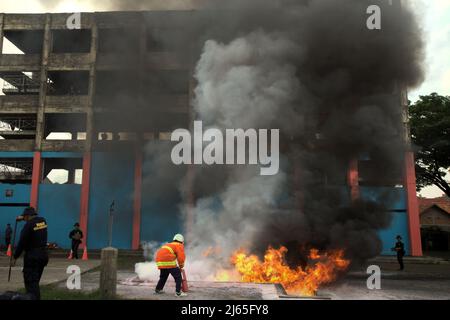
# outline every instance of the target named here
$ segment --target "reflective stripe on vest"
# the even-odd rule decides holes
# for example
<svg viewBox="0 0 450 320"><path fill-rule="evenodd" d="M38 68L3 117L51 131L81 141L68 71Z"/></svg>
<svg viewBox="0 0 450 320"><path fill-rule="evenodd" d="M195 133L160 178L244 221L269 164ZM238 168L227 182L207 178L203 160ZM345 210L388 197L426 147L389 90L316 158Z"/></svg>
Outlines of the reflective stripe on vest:
<svg viewBox="0 0 450 320"><path fill-rule="evenodd" d="M157 262L157 266L160 267L165 267L172 266L176 267L177 266L177 262L175 259L174 261L166 262Z"/></svg>
<svg viewBox="0 0 450 320"><path fill-rule="evenodd" d="M171 253L172 254L176 256L175 252L174 251L171 247L167 246L163 246L162 248L169 250Z"/></svg>

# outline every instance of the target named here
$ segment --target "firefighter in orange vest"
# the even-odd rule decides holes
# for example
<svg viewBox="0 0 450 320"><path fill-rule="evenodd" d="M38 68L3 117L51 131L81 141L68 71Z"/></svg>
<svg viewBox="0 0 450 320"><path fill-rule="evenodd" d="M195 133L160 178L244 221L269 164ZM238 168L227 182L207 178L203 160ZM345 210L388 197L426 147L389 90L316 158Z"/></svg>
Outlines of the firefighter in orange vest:
<svg viewBox="0 0 450 320"><path fill-rule="evenodd" d="M155 290L155 294L162 294L164 293L163 289L169 276L171 274L176 283L176 297L184 297L188 295L181 290L182 286L182 276L181 271L184 267L185 260L184 243L184 238L182 234L178 234L173 237L173 242L166 244L160 248L156 254L156 262L157 266L160 271L160 279Z"/></svg>

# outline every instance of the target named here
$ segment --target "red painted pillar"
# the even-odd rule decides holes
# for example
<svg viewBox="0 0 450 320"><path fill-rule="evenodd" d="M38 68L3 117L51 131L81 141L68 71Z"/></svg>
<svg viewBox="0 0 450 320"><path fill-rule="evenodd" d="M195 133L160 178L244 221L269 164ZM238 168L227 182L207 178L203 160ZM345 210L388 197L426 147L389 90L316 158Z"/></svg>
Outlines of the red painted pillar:
<svg viewBox="0 0 450 320"><path fill-rule="evenodd" d="M142 167L143 157L142 153L139 149L136 153L135 165L134 182L134 206L133 225L132 250L138 250L140 246L140 240L141 218L142 196Z"/></svg>
<svg viewBox="0 0 450 320"><path fill-rule="evenodd" d="M411 252L411 256L423 256L422 250L420 228L420 220L419 215L418 202L416 190L416 183L415 162L414 153L410 151L406 152L405 159L405 179L407 198L408 215L409 229Z"/></svg>
<svg viewBox="0 0 450 320"><path fill-rule="evenodd" d="M350 187L351 200L354 201L360 198L359 180L359 176L358 159L352 159L350 162L348 171L347 176L348 184Z"/></svg>
<svg viewBox="0 0 450 320"><path fill-rule="evenodd" d="M90 185L90 180L91 164L92 156L91 152L85 152L83 159L83 170L82 179L81 194L80 217L80 227L84 234L84 240L81 246L83 249L86 243L87 245L88 227L89 203Z"/></svg>
<svg viewBox="0 0 450 320"><path fill-rule="evenodd" d="M33 161L33 165L32 180L31 187L30 206L36 209L38 209L39 185L41 181L42 169L42 157L41 152L35 152L34 155Z"/></svg>

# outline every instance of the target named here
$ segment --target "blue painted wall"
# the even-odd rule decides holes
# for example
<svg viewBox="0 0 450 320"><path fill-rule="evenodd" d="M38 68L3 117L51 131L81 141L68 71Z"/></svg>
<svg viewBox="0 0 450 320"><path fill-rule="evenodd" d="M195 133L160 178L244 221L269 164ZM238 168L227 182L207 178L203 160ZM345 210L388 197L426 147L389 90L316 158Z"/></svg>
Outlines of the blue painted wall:
<svg viewBox="0 0 450 320"><path fill-rule="evenodd" d="M132 239L133 205L134 175L135 160L134 158L135 152L130 148L129 152L123 151L114 154L99 152L94 152L92 156L90 190L89 204L88 239L88 248L102 248L108 245L108 233L109 209L113 199L115 203L112 246L122 249L131 249Z"/></svg>
<svg viewBox="0 0 450 320"><path fill-rule="evenodd" d="M39 214L46 218L49 227L48 230L48 242L56 242L61 248L70 248L70 240L68 237L69 232L72 230L74 223L79 221L81 186L79 185L40 184L39 189L39 198L38 207Z"/></svg>
<svg viewBox="0 0 450 320"><path fill-rule="evenodd" d="M15 219L18 216L22 214L25 207L0 207L0 245L3 246L5 245L5 231L7 223L10 223L12 228L14 229ZM19 223L17 229L17 233L20 234L21 226L22 228L23 224ZM16 244L18 240L19 239L16 239Z"/></svg>
<svg viewBox="0 0 450 320"><path fill-rule="evenodd" d="M32 186L24 184L0 184L0 204L29 204L31 187ZM14 228L15 217L21 214L26 207L27 206L19 207L8 207L0 206L0 245L4 245L4 239L6 224L9 223L11 224L12 228ZM13 197L6 197L5 194L6 190L13 190ZM18 228L18 232L20 232L21 225L19 224Z"/></svg>
<svg viewBox="0 0 450 320"><path fill-rule="evenodd" d="M141 241L147 241L166 242L172 240L174 234L182 233L184 222L180 208L177 206L182 202L179 190L179 185L180 181L166 181L164 189L167 194L175 195L172 199L163 199L146 188L152 184L152 176L155 174L151 172L152 167L150 157L153 155L146 154L143 163L143 179L144 179L142 195L141 220ZM155 141L154 145L161 144L159 145L170 144L170 142L160 141ZM166 161L170 161L169 157ZM172 185L167 184L172 183Z"/></svg>
<svg viewBox="0 0 450 320"><path fill-rule="evenodd" d="M397 253L390 251L394 246L396 239L395 239L397 235L401 235L408 255L410 252L410 244L408 224L407 205L406 193L404 188L367 187L360 187L361 197L364 199L376 201L382 199L389 202L389 210L392 210L392 221L390 227L384 230L380 230L379 236L383 244L382 255L394 255Z"/></svg>
<svg viewBox="0 0 450 320"><path fill-rule="evenodd" d="M15 204L19 203L28 204L30 200L31 185L27 184L0 184L0 204ZM6 197L6 190L13 190L13 197Z"/></svg>

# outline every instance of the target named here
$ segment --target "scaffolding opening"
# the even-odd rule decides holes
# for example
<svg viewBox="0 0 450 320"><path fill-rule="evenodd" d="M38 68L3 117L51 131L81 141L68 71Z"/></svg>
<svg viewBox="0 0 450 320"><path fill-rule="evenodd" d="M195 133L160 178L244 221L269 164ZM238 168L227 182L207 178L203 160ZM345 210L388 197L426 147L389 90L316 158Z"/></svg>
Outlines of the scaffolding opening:
<svg viewBox="0 0 450 320"><path fill-rule="evenodd" d="M86 114L59 114L54 113L50 114L45 114L45 126L44 135L46 140L58 140L62 141L69 140L85 140L86 134Z"/></svg>
<svg viewBox="0 0 450 320"><path fill-rule="evenodd" d="M88 94L89 80L89 71L52 71L48 72L47 89L47 94L51 96L59 96L68 95L75 96L86 95Z"/></svg>
<svg viewBox="0 0 450 320"><path fill-rule="evenodd" d="M44 38L44 30L4 30L4 39L8 40L3 42L2 54L42 54Z"/></svg>
<svg viewBox="0 0 450 320"><path fill-rule="evenodd" d="M91 46L91 31L87 29L80 30L52 30L53 39L52 48L52 52L57 54L64 53L89 53Z"/></svg>
<svg viewBox="0 0 450 320"><path fill-rule="evenodd" d="M3 95L38 95L40 91L40 73L35 71L20 71L18 72L1 72L0 77L3 81L2 90Z"/></svg>
<svg viewBox="0 0 450 320"><path fill-rule="evenodd" d="M31 184L32 177L33 161L31 158L0 158L0 183L14 183Z"/></svg>
<svg viewBox="0 0 450 320"><path fill-rule="evenodd" d="M0 136L4 139L15 139L28 140L35 139L37 122L36 115L30 115L20 114L16 115L10 114L5 115L0 115Z"/></svg>

